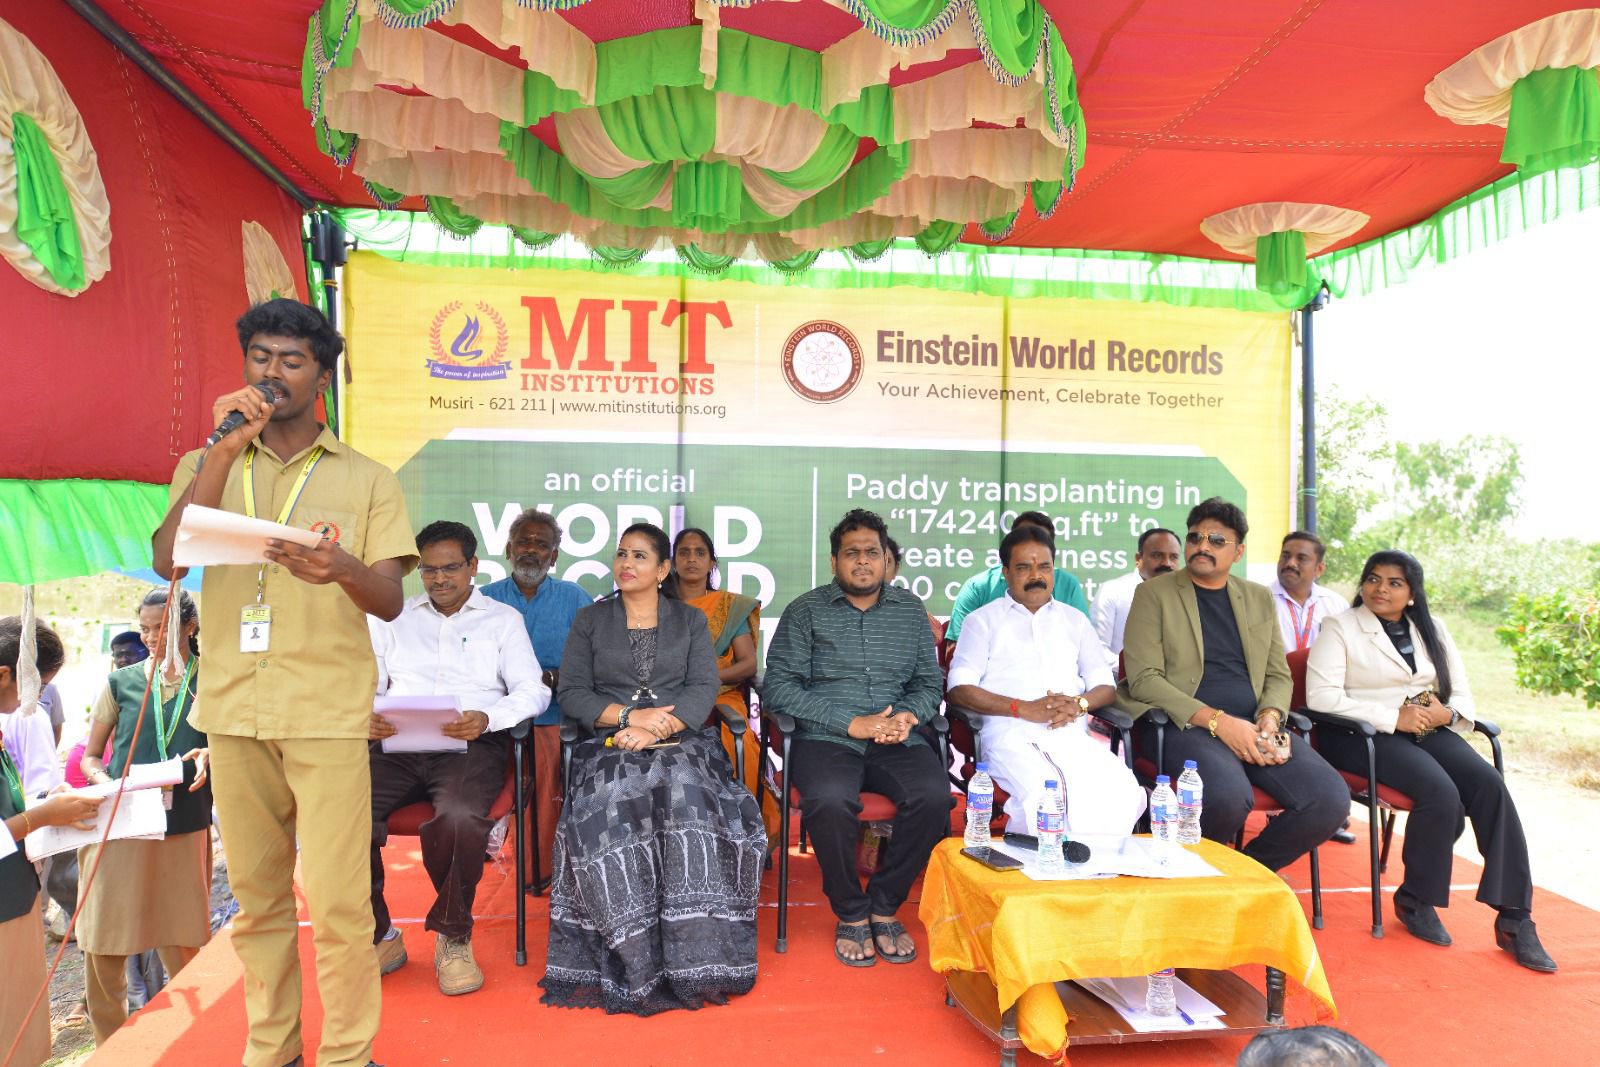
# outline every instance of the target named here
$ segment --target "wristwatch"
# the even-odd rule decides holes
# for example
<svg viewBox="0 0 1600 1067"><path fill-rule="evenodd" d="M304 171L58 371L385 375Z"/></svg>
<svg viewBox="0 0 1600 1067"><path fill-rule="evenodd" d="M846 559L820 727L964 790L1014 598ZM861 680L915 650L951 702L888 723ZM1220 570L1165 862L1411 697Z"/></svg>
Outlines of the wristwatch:
<svg viewBox="0 0 1600 1067"><path fill-rule="evenodd" d="M619 730L628 728L631 712L635 709L635 705L627 704L622 707L618 717L618 726Z"/></svg>
<svg viewBox="0 0 1600 1067"><path fill-rule="evenodd" d="M1078 695L1074 699L1080 709L1080 713L1088 713L1090 709L1088 699L1083 695Z"/></svg>

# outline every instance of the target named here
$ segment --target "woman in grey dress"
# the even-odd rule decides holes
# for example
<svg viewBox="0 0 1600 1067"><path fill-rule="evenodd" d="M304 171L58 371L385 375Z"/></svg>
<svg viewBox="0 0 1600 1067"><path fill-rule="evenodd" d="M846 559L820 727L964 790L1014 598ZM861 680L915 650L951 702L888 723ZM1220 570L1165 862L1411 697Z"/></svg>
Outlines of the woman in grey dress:
<svg viewBox="0 0 1600 1067"><path fill-rule="evenodd" d="M559 695L564 713L588 736L573 751L570 785L556 837L544 1003L642 1015L715 1003L752 989L756 975L756 908L766 841L756 799L730 776L730 766L714 729L705 730L720 683L705 614L660 592L672 559L666 534L651 524L637 524L623 532L612 567L619 593L580 611L570 629L561 665Z"/></svg>

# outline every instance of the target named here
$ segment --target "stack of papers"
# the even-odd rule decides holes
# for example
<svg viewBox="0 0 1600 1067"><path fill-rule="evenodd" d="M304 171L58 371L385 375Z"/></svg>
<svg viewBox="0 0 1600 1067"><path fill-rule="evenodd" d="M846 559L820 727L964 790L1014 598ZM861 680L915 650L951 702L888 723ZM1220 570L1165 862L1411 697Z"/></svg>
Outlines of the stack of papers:
<svg viewBox="0 0 1600 1067"><path fill-rule="evenodd" d="M1158 878L1220 877L1221 873L1196 853L1182 847L1174 848L1166 863L1159 862L1153 850L1154 841L1147 837L1104 835L1086 835L1075 838L1091 848L1090 859L1083 864L1067 867L1058 873L1046 874L1039 871L1035 852L998 840L992 842L991 847L1024 862L1023 873L1031 879L1045 881L1076 880L1124 876Z"/></svg>
<svg viewBox="0 0 1600 1067"><path fill-rule="evenodd" d="M269 538L314 548L321 540L320 534L261 519L197 505L191 503L183 510L173 546L173 561L176 566L191 567L269 562L264 554Z"/></svg>
<svg viewBox="0 0 1600 1067"><path fill-rule="evenodd" d="M397 730L396 734L382 740L382 752L389 753L464 752L468 749L468 741L443 735L442 727L461 718L459 698L453 695L386 695L375 698L374 712L389 721Z"/></svg>
<svg viewBox="0 0 1600 1067"><path fill-rule="evenodd" d="M1173 1016L1156 1016L1145 1011L1146 977L1124 977L1118 978L1077 979L1075 983L1108 1004L1138 1033L1199 1029L1226 1029L1221 1018L1223 1011L1180 979L1174 978L1177 1005L1181 1014Z"/></svg>
<svg viewBox="0 0 1600 1067"><path fill-rule="evenodd" d="M183 775L182 760L174 758L160 763L133 765L128 772L125 792L118 806L110 834L106 835L101 821L110 811L110 805L104 802L119 789L119 780L84 787L77 793L102 798L102 803L93 829L81 830L68 826L48 826L34 830L25 837L28 860L36 862L50 856L100 842L103 836L110 840L162 840L166 832L166 810L161 787L182 785ZM49 798L30 800L29 807L35 807Z"/></svg>

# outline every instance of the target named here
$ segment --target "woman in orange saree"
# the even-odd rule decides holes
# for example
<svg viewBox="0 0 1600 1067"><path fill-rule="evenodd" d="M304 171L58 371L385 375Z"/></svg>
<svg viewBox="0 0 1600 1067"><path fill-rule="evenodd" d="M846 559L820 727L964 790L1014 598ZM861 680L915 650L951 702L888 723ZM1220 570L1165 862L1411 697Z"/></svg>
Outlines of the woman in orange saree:
<svg viewBox="0 0 1600 1067"><path fill-rule="evenodd" d="M760 603L755 599L715 588L712 582L718 559L710 535L698 528L686 528L679 532L673 545L673 565L680 598L707 615L722 686L716 701L749 718L745 685L756 672L756 642L760 632ZM761 763L759 735L753 727L744 736L744 782L760 803L769 838L776 832L779 816L775 805L764 802L760 790ZM725 729L721 736L731 764L735 761L734 738Z"/></svg>

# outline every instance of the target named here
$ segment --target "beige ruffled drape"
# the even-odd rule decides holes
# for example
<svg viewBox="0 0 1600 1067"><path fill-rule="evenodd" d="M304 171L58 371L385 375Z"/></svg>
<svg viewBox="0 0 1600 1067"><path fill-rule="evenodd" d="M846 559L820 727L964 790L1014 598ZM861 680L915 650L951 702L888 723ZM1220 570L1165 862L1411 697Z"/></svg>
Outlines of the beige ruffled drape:
<svg viewBox="0 0 1600 1067"><path fill-rule="evenodd" d="M1461 125L1491 124L1505 127L1508 123L1512 88L1517 81L1538 69L1571 67L1600 68L1600 9L1591 8L1564 12L1536 21L1486 43L1438 74L1424 89L1424 99L1437 114Z"/></svg>
<svg viewBox="0 0 1600 1067"><path fill-rule="evenodd" d="M111 242L110 206L95 152L81 117L48 59L12 26L0 19L0 255L31 283L51 292L74 297L104 276L110 268L109 246ZM74 211L86 283L82 290L68 290L58 286L17 233L17 168L12 141L12 115L21 111L34 120L52 149Z"/></svg>
<svg viewBox="0 0 1600 1067"><path fill-rule="evenodd" d="M1227 250L1241 256L1254 257L1258 238L1273 233L1299 230L1304 236L1307 255L1314 254L1358 232L1369 220L1369 216L1361 212L1329 205L1286 202L1264 202L1239 207L1210 216L1202 221L1199 228L1205 237Z"/></svg>
<svg viewBox="0 0 1600 1067"><path fill-rule="evenodd" d="M248 303L253 305L273 298L273 294L290 299L297 297L295 277L276 242L262 225L252 220L246 220L241 222L243 269Z"/></svg>

